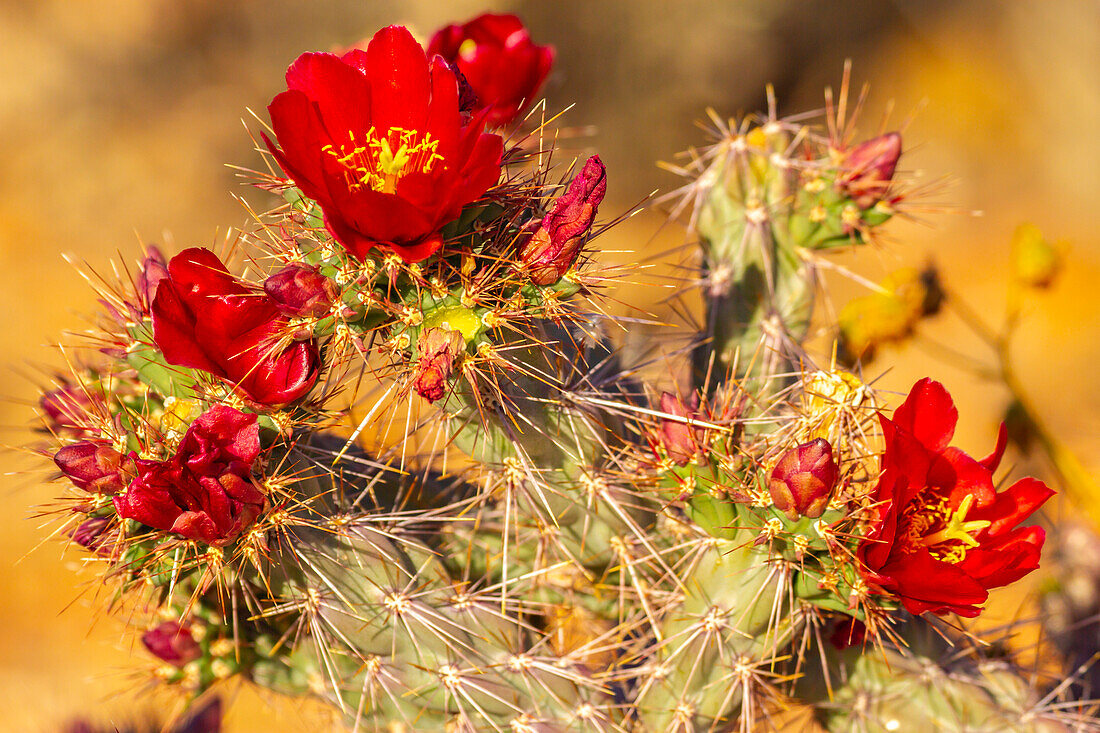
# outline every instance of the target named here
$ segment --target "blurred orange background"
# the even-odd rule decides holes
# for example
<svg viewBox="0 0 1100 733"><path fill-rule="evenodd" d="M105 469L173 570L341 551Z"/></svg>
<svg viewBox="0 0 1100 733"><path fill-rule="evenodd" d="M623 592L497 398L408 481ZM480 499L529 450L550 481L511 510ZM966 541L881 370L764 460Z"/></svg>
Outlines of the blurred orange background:
<svg viewBox="0 0 1100 733"><path fill-rule="evenodd" d="M1095 471L1100 443L1100 230L1093 221L1100 194L1100 5L1091 0L919 1L792 0L583 2L503 2L360 0L3 0L0 11L0 308L8 325L0 334L8 370L2 412L6 443L17 447L32 440L34 367L62 363L48 346L95 308L93 295L60 253L101 269L111 256L137 257L140 242L167 243L169 250L211 243L247 219L234 194L262 202L224 164L259 165L240 120L282 89L282 70L300 52L349 45L389 23L407 23L424 39L437 27L489 10L521 14L536 41L558 46L558 64L546 90L550 111L576 102L563 124L596 129L579 144L599 151L609 169L608 211L624 210L654 189L671 190L679 181L654 165L704 138L693 123L709 105L726 116L763 107L765 82L775 83L783 115L821 107L823 86L839 83L844 58L854 59L854 81L873 85L861 130L873 135L890 100L894 125L918 111L908 129L902 167L929 182L952 177L933 197L942 210L890 224L888 246L844 261L874 280L902 264L939 263L948 286L996 324L1004 311L1008 240L1018 222L1032 220L1050 237L1072 243L1066 271L1052 293L1028 302L1016 349L1019 371L1053 429ZM120 624L96 615L72 556L66 557L30 514L52 494L36 464L13 452L6 457L0 552L0 731L51 731L77 715L121 723L154 708L143 688L144 656L121 644ZM926 373L945 382L960 403L960 446L984 456L1007 398L1002 391L928 355L918 344L886 353L866 371L884 389L902 391ZM228 732L319 730L333 725L315 711L246 690L231 693ZM608 249L640 252L634 261L684 244L688 235L652 210L598 240ZM933 340L987 357L955 319L943 316L921 327ZM634 286L619 297L640 304L658 299ZM1017 602L1002 600L996 612L1011 618ZM840 283L838 303L860 291ZM1043 473L1042 463L1018 468Z"/></svg>

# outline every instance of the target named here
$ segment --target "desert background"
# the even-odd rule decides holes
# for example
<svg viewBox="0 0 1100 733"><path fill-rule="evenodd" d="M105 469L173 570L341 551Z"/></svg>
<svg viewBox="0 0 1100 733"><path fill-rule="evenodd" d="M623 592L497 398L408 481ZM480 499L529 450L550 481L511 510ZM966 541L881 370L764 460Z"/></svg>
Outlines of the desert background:
<svg viewBox="0 0 1100 733"><path fill-rule="evenodd" d="M902 265L936 261L949 288L995 324L1004 314L1010 235L1019 222L1032 220L1051 238L1069 243L1065 270L1052 292L1027 301L1015 352L1020 375L1050 426L1095 474L1100 468L1100 145L1100 6L1095 0L911 1L831 0L469 2L413 0L1 0L0 7L0 313L1 424L5 446L32 443L37 373L64 363L52 343L95 309L94 296L62 254L101 270L111 258L135 259L141 242L164 244L166 251L214 243L247 218L233 194L263 203L226 165L260 166L242 122L283 88L283 69L301 52L347 46L391 23L407 24L424 40L439 26L487 11L519 13L537 42L556 45L558 62L545 91L550 111L574 104L563 123L589 134L569 141L579 152L599 151L610 172L606 212L625 210L654 190L671 191L679 180L655 164L706 140L695 124L711 106L724 116L763 108L765 83L774 83L783 115L820 108L825 84L839 85L844 59L852 58L855 83L872 85L861 131L874 135L891 100L893 126L911 117L901 167L933 185L932 209L888 226L890 242L845 262L873 280ZM0 508L0 731L56 731L76 716L119 725L176 703L171 697L143 697L148 659L122 639L119 622L98 614L75 555L48 541L33 508L51 497L41 464L15 450L4 453ZM925 374L943 381L956 397L962 415L957 445L982 456L988 451L1007 398L1002 390L936 358L920 342L885 352L865 371L882 389L902 392ZM229 685L227 732L325 730L332 724L313 708ZM666 268L688 236L653 209L598 239L613 261L649 261ZM986 357L957 319L944 315L920 327L929 339ZM1015 617L1028 587L997 595L988 621ZM632 285L617 294L627 302L653 303L646 285ZM1042 462L1016 459L1015 472L1051 477ZM861 291L851 284L838 283L838 305ZM1072 511L1063 506L1047 512L1054 522Z"/></svg>

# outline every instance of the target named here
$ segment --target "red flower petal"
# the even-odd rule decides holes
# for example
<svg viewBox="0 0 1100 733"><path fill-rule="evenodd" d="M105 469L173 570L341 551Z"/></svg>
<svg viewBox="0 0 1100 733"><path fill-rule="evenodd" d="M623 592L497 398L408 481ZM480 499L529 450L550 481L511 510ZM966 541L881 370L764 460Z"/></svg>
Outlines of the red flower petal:
<svg viewBox="0 0 1100 733"><path fill-rule="evenodd" d="M979 462L991 472L995 472L1000 463L1007 446L1008 440L1008 433L1006 424L1002 422L999 429L997 441L993 452Z"/></svg>
<svg viewBox="0 0 1100 733"><path fill-rule="evenodd" d="M953 509L958 507L966 496L970 495L974 496L975 508L984 507L994 501L995 493L990 472L983 466L961 450L952 447L946 449L933 462L928 472L928 483L933 486L943 488L949 499L949 504Z"/></svg>
<svg viewBox="0 0 1100 733"><path fill-rule="evenodd" d="M1056 493L1036 478L1027 477L1018 481L1006 490L997 493L993 502L972 512L970 519L990 521L991 525L982 532L986 536L995 536L1012 529L1032 514Z"/></svg>
<svg viewBox="0 0 1100 733"><path fill-rule="evenodd" d="M372 105L375 94L373 86L363 74L336 55L328 53L306 53L298 57L287 70L286 78L288 90L301 92L315 107L320 118L325 121L329 140L338 144L349 143L347 131L366 132L372 120ZM285 138L276 128L276 134L281 142Z"/></svg>
<svg viewBox="0 0 1100 733"><path fill-rule="evenodd" d="M906 609L915 614L930 611L937 613L952 611L968 617L978 615L979 611L977 607L987 599L988 593L982 585L957 566L934 559L924 551L900 556L879 571L880 575L893 579L893 590L897 593Z"/></svg>
<svg viewBox="0 0 1100 733"><path fill-rule="evenodd" d="M897 426L915 436L925 447L934 452L942 452L949 444L956 426L958 414L951 397L942 384L928 378L923 378L914 385L905 401L894 413L893 421Z"/></svg>
<svg viewBox="0 0 1100 733"><path fill-rule="evenodd" d="M1009 533L993 541L983 542L981 547L970 550L962 564L966 572L988 588L999 587L1012 583L1038 568L1042 549L1045 539L1045 531L1039 527L1025 527Z"/></svg>
<svg viewBox="0 0 1100 733"><path fill-rule="evenodd" d="M409 130L422 130L428 116L428 104L430 89L427 58L424 50L405 27L393 25L379 30L369 43L367 51L367 75L369 79L372 105L371 121L381 133L393 127ZM456 82L455 106L457 110L457 86Z"/></svg>

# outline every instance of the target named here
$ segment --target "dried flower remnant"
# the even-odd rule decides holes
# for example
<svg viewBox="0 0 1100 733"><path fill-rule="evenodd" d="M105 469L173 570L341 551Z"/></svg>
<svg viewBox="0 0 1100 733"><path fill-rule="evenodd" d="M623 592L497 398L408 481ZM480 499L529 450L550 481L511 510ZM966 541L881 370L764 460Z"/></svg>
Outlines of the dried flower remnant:
<svg viewBox="0 0 1100 733"><path fill-rule="evenodd" d="M435 402L443 397L457 358L462 352L466 343L462 334L458 331L438 327L429 329L422 335L419 346L420 355L415 375L415 389L419 395L430 402Z"/></svg>
<svg viewBox="0 0 1100 733"><path fill-rule="evenodd" d="M555 52L553 47L534 44L521 20L514 15L485 13L463 24L446 26L434 34L427 48L429 55L439 54L453 64L468 82L477 99L476 109L485 111L488 127L498 127L512 122L533 102L553 64Z"/></svg>
<svg viewBox="0 0 1100 733"><path fill-rule="evenodd" d="M585 164L580 174L571 181L565 193L556 199L551 210L542 220L534 234L522 245L519 257L529 278L537 285L551 285L557 282L572 268L580 253L606 191L606 169L598 156L592 156Z"/></svg>
<svg viewBox="0 0 1100 733"><path fill-rule="evenodd" d="M994 453L980 462L950 445L958 415L949 394L938 382L925 378L916 383L891 420L880 415L886 443L880 477L871 497L877 502L873 529L858 547L866 581L895 597L914 615L927 611L941 614L951 612L970 618L978 615L990 589L1013 582L1037 568L1045 535L1042 527L1017 527L1054 494L1038 479L1025 478L998 493L991 477L999 462L1007 440L1003 428Z"/></svg>
<svg viewBox="0 0 1100 733"><path fill-rule="evenodd" d="M458 217L463 207L481 197L499 179L503 143L501 137L483 132L484 121L476 117L464 125L460 114L458 81L444 59L428 57L406 28L392 25L377 32L365 51L354 49L341 56L324 53L304 53L287 69L287 91L276 96L268 108L280 149L267 140L273 156L303 194L320 204L328 231L357 259L363 259L376 247L391 250L407 262L420 262L441 248L440 228Z"/></svg>

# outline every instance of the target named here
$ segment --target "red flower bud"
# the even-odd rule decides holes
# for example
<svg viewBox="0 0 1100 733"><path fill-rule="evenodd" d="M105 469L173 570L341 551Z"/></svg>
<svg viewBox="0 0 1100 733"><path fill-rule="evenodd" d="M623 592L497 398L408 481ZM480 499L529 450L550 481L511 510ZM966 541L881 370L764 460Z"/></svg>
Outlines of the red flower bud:
<svg viewBox="0 0 1100 733"><path fill-rule="evenodd" d="M203 656L201 648L187 628L176 621L166 621L146 632L142 637L142 642L149 652L161 660L176 667L182 667L188 663Z"/></svg>
<svg viewBox="0 0 1100 733"><path fill-rule="evenodd" d="M315 268L304 264L292 263L267 279L264 284L264 290L283 314L291 317L320 318L328 314L339 295L336 283L323 275Z"/></svg>
<svg viewBox="0 0 1100 733"><path fill-rule="evenodd" d="M831 497L839 476L839 468L832 456L832 445L823 438L807 442L785 452L771 472L768 488L775 506L793 520L802 517L816 518L823 514Z"/></svg>
<svg viewBox="0 0 1100 733"><path fill-rule="evenodd" d="M598 156L591 156L581 171L571 182L565 193L557 198L550 213L545 216L536 232L523 244L519 256L532 282L539 285L550 285L559 281L574 264L585 242L585 235L591 227L599 206L606 192L606 169Z"/></svg>
<svg viewBox="0 0 1100 733"><path fill-rule="evenodd" d="M91 552L103 555L109 554L103 547L111 540L111 535L106 532L111 520L105 517L87 519L70 532L71 539L77 544Z"/></svg>
<svg viewBox="0 0 1100 733"><path fill-rule="evenodd" d="M45 416L48 426L55 431L66 431L79 434L88 432L86 417L92 402L85 388L74 385L66 385L44 393L40 399L40 407Z"/></svg>
<svg viewBox="0 0 1100 733"><path fill-rule="evenodd" d="M494 127L506 124L518 117L534 100L552 66L555 54L553 47L534 44L522 22L514 15L484 14L462 25L449 25L434 34L427 48L429 56L439 54L458 69L476 94L478 109L485 109L487 126Z"/></svg>
<svg viewBox="0 0 1100 733"><path fill-rule="evenodd" d="M441 328L431 328L422 334L419 344L420 357L417 368L417 375L415 381L415 388L418 394L430 402L434 402L443 397L448 380L452 373L455 360L465 347L465 340L460 332Z"/></svg>
<svg viewBox="0 0 1100 733"><path fill-rule="evenodd" d="M79 488L93 493L112 494L124 489L131 477L124 468L124 456L104 443L84 440L61 448L55 455L53 459L58 468Z"/></svg>
<svg viewBox="0 0 1100 733"><path fill-rule="evenodd" d="M685 465L693 460L698 453L703 443L704 431L697 427L690 426L682 420L662 418L658 435L658 439L672 461L679 465ZM670 393L666 392L661 394L660 407L662 412L682 418L700 418L697 408L697 397L693 397L691 406L685 404L681 399Z"/></svg>
<svg viewBox="0 0 1100 733"><path fill-rule="evenodd" d="M260 452L259 431L256 415L243 413L226 406L216 405L199 416L188 429L175 456L168 461L136 460L136 477L124 495L114 497L114 505L119 516L215 546L224 546L253 524L265 506L265 496L251 481L251 469Z"/></svg>
<svg viewBox="0 0 1100 733"><path fill-rule="evenodd" d="M843 164L843 170L838 177L838 184L860 208L867 209L884 197L895 172L896 167L902 151L902 143L900 133L892 132L868 140L856 146L847 152Z"/></svg>

